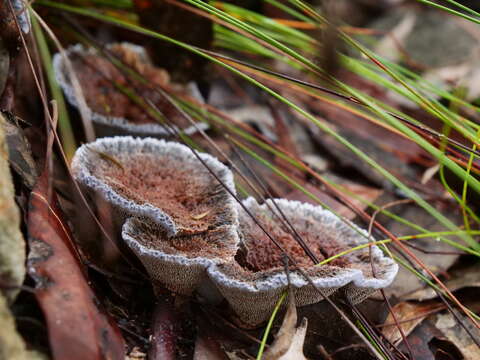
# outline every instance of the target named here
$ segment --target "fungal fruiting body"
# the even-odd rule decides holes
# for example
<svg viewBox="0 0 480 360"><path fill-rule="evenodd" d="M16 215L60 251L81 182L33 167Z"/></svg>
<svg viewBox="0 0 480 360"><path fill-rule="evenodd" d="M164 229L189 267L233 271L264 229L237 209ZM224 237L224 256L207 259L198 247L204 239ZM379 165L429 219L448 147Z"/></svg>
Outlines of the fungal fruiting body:
<svg viewBox="0 0 480 360"><path fill-rule="evenodd" d="M318 206L282 199L271 199L260 205L252 197L243 201L243 207L236 203L233 176L229 169L212 156L200 153L193 153L191 149L181 144L148 138L114 137L101 139L79 148L72 162L73 174L79 183L112 206L124 241L141 260L155 284L162 284L176 293L190 294L207 284L225 298L242 321L250 325L258 325L268 318L282 293L290 289L298 306L313 304L336 292L345 296L353 303L359 303L378 289L388 286L393 280L398 270L398 265L373 244L351 252L347 250L369 243L369 235L350 222L340 219L331 212ZM298 238L302 239L319 263L344 251L344 255L322 265L314 264L299 244ZM286 270L283 252L293 261ZM289 223L281 221L283 214Z"/></svg>
<svg viewBox="0 0 480 360"><path fill-rule="evenodd" d="M201 278L205 276L205 269L209 264L234 257L238 242L237 228L238 224L237 205L226 188L235 193L232 172L216 159L208 154L198 153L198 157L187 147L178 143L148 138L115 137L103 138L79 148L71 164L75 180L113 206L115 216L120 217L118 224L123 225L123 238L143 263L153 279L166 284L176 292L191 293Z"/></svg>
<svg viewBox="0 0 480 360"><path fill-rule="evenodd" d="M100 52L92 48L86 48L80 44L69 47L64 54L56 53L53 59L53 63L56 79L62 88L69 103L75 107L79 107L78 94L75 90L71 69L75 72L87 106L86 111L93 122L98 135L102 136L123 135L164 138L172 135L172 131L162 124L147 111L148 106L134 101L136 95L146 99L160 108L164 108L164 100L154 88L167 85L180 93L189 94L188 88L170 82L168 73L164 70L154 67L144 48L133 44L124 42L110 44L106 46L107 51L117 59L125 67L135 71L148 80L151 86L147 86L139 81L128 77L110 60L102 56ZM185 119L167 114L179 126L173 126L178 132L179 128L188 135L209 127L204 123L191 124ZM67 65L66 56L70 60L71 68Z"/></svg>
<svg viewBox="0 0 480 360"><path fill-rule="evenodd" d="M209 276L243 322L254 325L260 323L268 318L282 293L288 289L290 283L298 306L316 303L340 289L354 303L359 303L376 290L388 286L396 275L398 268L396 263L375 246L352 252L324 265L314 265L304 252L288 228L283 225L275 214L280 215L275 206L279 207L291 224L320 262L340 252L368 242L366 233L354 225L343 221L329 211L309 204L282 199L268 200L260 206L253 198L248 198L243 203L265 230L269 233L310 279L315 287L297 270L290 266L288 277L282 259L282 252L244 210L239 210L239 231L241 238L239 249L233 261L212 266L208 269Z"/></svg>
<svg viewBox="0 0 480 360"><path fill-rule="evenodd" d="M125 217L143 218L147 221L160 226L168 236L202 233L210 229L218 230L223 227L237 227L237 207L234 200L223 186L227 187L234 192L233 176L227 167L208 154L198 153L198 157L187 147L178 143L149 138L113 137L100 139L92 143L81 146L77 151L72 162L72 172L77 181L106 200ZM223 183L218 182L211 172Z"/></svg>
<svg viewBox="0 0 480 360"><path fill-rule="evenodd" d="M235 255L238 245L238 236L234 228L213 230L200 234L168 237L160 230L134 218L129 218L123 226L122 235L123 239L143 263L155 285L163 285L177 293L190 295L208 280L206 271L210 266L228 261Z"/></svg>

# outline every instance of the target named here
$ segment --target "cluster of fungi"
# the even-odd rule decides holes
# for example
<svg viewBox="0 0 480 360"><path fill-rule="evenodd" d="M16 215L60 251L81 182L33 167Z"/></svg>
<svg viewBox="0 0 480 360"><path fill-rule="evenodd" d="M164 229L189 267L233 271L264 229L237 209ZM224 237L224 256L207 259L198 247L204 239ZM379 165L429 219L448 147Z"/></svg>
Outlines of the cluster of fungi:
<svg viewBox="0 0 480 360"><path fill-rule="evenodd" d="M209 291L227 300L232 309L243 322L250 325L260 324L267 319L282 293L288 290L293 291L298 306L316 303L335 292L344 294L354 303L361 302L376 290L388 286L396 275L398 265L375 246L353 251L323 265L313 264L295 238L300 236L319 261L369 241L366 232L319 206L282 199L270 199L261 204L250 197L237 204L233 173L215 157L202 153L194 153L193 149L179 143L150 138L135 138L128 136L102 138L79 148L72 162L74 177L86 190L111 205L122 238L144 265L154 284L163 286L174 292L187 295ZM282 256L284 252L295 262L295 266L286 271ZM281 215L287 218L289 226L279 219ZM294 228L297 236L293 236L290 226Z"/></svg>
<svg viewBox="0 0 480 360"><path fill-rule="evenodd" d="M171 82L166 72L153 66L144 49L128 43L108 45L103 51L118 62L132 69L141 77L148 78L152 86L128 78L111 62L102 57L98 50L85 48L81 45L71 46L66 54L57 54L53 60L57 79L71 105L79 106L72 73L83 74L78 79L89 114L101 138L78 149L72 162L73 173L78 183L98 201L106 202L111 208L114 229L140 260L149 274L155 289L165 287L176 293L187 295L197 293L210 300L225 298L239 318L246 324L255 326L266 320L280 297L286 290L293 291L297 306L313 304L334 293L346 295L353 303L361 302L376 290L388 286L398 271L397 264L374 245L353 251L322 265L315 264L299 243L299 237L320 262L341 252L368 242L369 236L355 225L318 206L282 199L270 199L261 204L251 197L237 203L233 173L223 164L208 154L194 152L183 144L162 140L170 134L120 89L132 86L143 96L162 102L154 87L170 87L181 93L188 90ZM191 125L180 122L176 125L186 134L197 131L202 124ZM285 253L293 263L286 267L284 261ZM112 136L126 134L135 136Z"/></svg>

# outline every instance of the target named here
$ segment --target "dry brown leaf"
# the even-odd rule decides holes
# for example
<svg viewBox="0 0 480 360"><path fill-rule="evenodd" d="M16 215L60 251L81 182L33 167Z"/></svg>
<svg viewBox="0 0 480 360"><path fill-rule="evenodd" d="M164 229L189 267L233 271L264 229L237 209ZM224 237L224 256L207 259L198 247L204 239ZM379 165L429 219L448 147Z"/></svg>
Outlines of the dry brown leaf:
<svg viewBox="0 0 480 360"><path fill-rule="evenodd" d="M406 336L410 334L426 317L434 312L440 311L444 309L445 305L435 302L431 302L427 304L422 303L402 302L395 305L392 310L394 312L396 320ZM390 312L383 325L383 333L385 337L395 344L402 342L402 336L393 316Z"/></svg>
<svg viewBox="0 0 480 360"><path fill-rule="evenodd" d="M74 360L93 359L125 360L124 341L119 331L106 314L101 311L100 305L88 283L76 254L71 234L65 221L62 220L62 214L57 206L56 198L53 193L49 201L47 170L38 181L31 195L29 207L28 226L30 251L28 262L28 272L36 283L35 295L46 318L52 355L54 359L67 359Z"/></svg>
<svg viewBox="0 0 480 360"><path fill-rule="evenodd" d="M308 183L303 184L304 188L314 195L323 203L329 206L330 209L340 215L348 219L352 220L357 216L355 212L328 194L319 187ZM354 183L344 179L335 177L335 182L341 185L349 191L367 201L373 202L382 194L383 190L372 187ZM303 192L295 188L284 197L290 200L295 200L310 203L314 205L318 205L318 203ZM365 209L366 207L365 203L351 196L349 199L351 203L361 209Z"/></svg>
<svg viewBox="0 0 480 360"><path fill-rule="evenodd" d="M147 359L147 354L143 352L138 348L140 347L134 347L131 351L127 356L127 359L130 360L143 360Z"/></svg>
<svg viewBox="0 0 480 360"><path fill-rule="evenodd" d="M435 274L442 274L448 270L458 259L460 252L448 244L442 241L437 237L425 238L412 239L407 242L416 248L410 250L420 259L427 268ZM404 300L420 300L419 298L411 297L411 293L425 287L425 282L412 272L400 266L398 274L395 280L389 288L385 289L385 293L389 296L393 295ZM439 232L447 230L444 226L430 216L420 207L409 204L400 207L390 208L391 211L405 219L432 232ZM395 220L390 219L385 223L389 231L399 237L402 236L411 235L411 228ZM437 210L451 221L456 224L462 223L461 213L450 206L444 207L437 206Z"/></svg>
<svg viewBox="0 0 480 360"><path fill-rule="evenodd" d="M308 324L306 318L303 318L300 326L296 329L297 317L297 312L293 298L294 297L289 297L289 304L284 319L273 343L265 353L263 359L266 360L299 360L306 359L303 353L303 347Z"/></svg>
<svg viewBox="0 0 480 360"><path fill-rule="evenodd" d="M432 322L430 317L424 321L412 332L408 338L409 345L412 350L412 353L414 360L437 360L432 352L430 344L437 339L443 335L435 326ZM400 350L405 353L408 351L406 346L403 343L398 346Z"/></svg>
<svg viewBox="0 0 480 360"><path fill-rule="evenodd" d="M478 346L462 327L451 313L437 315L435 325L445 336L449 341L455 345L462 354L464 360L476 360L480 359L480 349ZM471 322L467 317L456 310L454 310L463 323L477 340L477 342L480 342L480 332Z"/></svg>
<svg viewBox="0 0 480 360"><path fill-rule="evenodd" d="M0 292L0 321L2 325L0 328L0 359L9 359L27 360L27 353L25 344L22 338L16 329L14 316L11 313L6 300Z"/></svg>
<svg viewBox="0 0 480 360"><path fill-rule="evenodd" d="M11 289L0 288L0 296L5 295L8 301L12 302L18 292L17 287L22 284L25 276L25 241L20 229L21 221L19 210L15 202L15 191L12 177L10 173L6 140L6 135L4 131L4 126L6 123L0 114L0 279L2 284L12 286Z"/></svg>
<svg viewBox="0 0 480 360"><path fill-rule="evenodd" d="M1 121L4 127L9 154L9 162L11 167L20 177L24 185L30 189L34 186L38 175L35 162L32 155L32 150L28 140L20 126L21 119L8 112L0 113Z"/></svg>
<svg viewBox="0 0 480 360"><path fill-rule="evenodd" d="M413 13L408 13L398 24L394 26L390 32L379 41L374 50L378 54L387 58L392 61L398 61L401 57L403 55L402 50L404 43L406 39L411 33L417 19L417 14Z"/></svg>
<svg viewBox="0 0 480 360"><path fill-rule="evenodd" d="M468 287L473 287L477 288L480 287L480 267L476 263L468 267L460 268L452 272L449 279L444 281L444 283L452 292ZM408 300L417 300L421 301L433 299L438 297L438 293L434 289L430 287L426 287L412 293L405 297Z"/></svg>

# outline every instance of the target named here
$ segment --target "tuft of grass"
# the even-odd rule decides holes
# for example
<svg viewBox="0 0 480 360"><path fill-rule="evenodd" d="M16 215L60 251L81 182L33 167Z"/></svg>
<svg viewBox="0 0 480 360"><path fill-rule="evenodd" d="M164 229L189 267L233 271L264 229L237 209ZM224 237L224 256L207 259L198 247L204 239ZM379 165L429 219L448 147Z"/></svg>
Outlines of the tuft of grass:
<svg viewBox="0 0 480 360"><path fill-rule="evenodd" d="M448 228L454 231L455 225L437 211L412 190L402 183L386 170L379 165L366 154L324 124L319 122L317 119L301 108L269 88L231 66L224 63L198 49L150 30L141 27L109 16L100 14L94 11L51 2L46 0L40 0L37 4L42 4L98 19L104 21L172 43L198 54L226 68L264 90L271 95L287 105L305 117L325 132L334 137L341 143L367 163L381 173L387 179L403 191L434 217ZM441 152L407 127L387 114L380 108L366 99L363 95L351 88L342 84L338 84L343 86L359 99L367 104L378 112L417 141L421 143L438 156L440 161L445 163L450 169L461 176L466 172L451 160L443 156ZM462 176L475 190L480 192L480 185L478 181L472 177L468 177ZM467 236L462 236L463 240L471 246L479 248L480 247L474 240ZM317 67L306 59L300 56L294 56L298 60ZM279 44L278 42L264 35L264 39L272 40L273 45ZM296 55L291 49L288 53ZM189 2L195 2L195 0L186 0ZM227 15L226 19L231 20ZM249 29L248 25L244 28Z"/></svg>

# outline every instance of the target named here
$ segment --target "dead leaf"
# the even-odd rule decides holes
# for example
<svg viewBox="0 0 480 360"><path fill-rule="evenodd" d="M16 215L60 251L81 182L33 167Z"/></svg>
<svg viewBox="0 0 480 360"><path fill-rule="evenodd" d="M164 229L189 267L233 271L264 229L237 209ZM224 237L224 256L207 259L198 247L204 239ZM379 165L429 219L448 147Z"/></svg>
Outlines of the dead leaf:
<svg viewBox="0 0 480 360"><path fill-rule="evenodd" d="M412 332L408 338L409 344L415 360L437 360L441 359L476 360L480 358L480 349L462 327L451 313L431 315L424 321ZM480 342L480 333L476 327L469 321L467 317L456 310L454 310L463 323L476 338ZM398 348L404 352L406 351L406 346L402 343Z"/></svg>
<svg viewBox="0 0 480 360"><path fill-rule="evenodd" d="M131 351L127 356L127 359L130 360L143 360L147 359L147 354L143 352L138 348L140 347L134 347Z"/></svg>
<svg viewBox="0 0 480 360"><path fill-rule="evenodd" d="M153 30L189 44L205 49L209 49L212 45L213 39L213 28L211 20L207 18L199 16L177 5L165 1L139 0L134 0L133 3L141 25ZM160 42L149 42L152 47L151 53L155 56L154 61L159 66L167 70L174 79L186 83L190 81L199 81L207 76L208 62L205 58L195 56L192 52L166 42ZM182 24L182 29L196 29L193 31L185 31L179 30L179 24ZM160 55L161 54L169 54L168 56Z"/></svg>
<svg viewBox="0 0 480 360"><path fill-rule="evenodd" d="M445 305L434 302L427 304L422 304L410 302L402 302L393 306L392 310L399 325L407 337L427 316L435 312L445 309ZM383 333L386 338L390 340L393 344L397 344L401 342L403 338L392 314L390 312L383 325Z"/></svg>
<svg viewBox="0 0 480 360"><path fill-rule="evenodd" d="M470 287L480 287L480 269L477 263L470 266L457 269L450 274L450 278L444 281L444 283L449 290L453 292L463 288ZM407 300L412 299L422 301L436 298L438 294L433 288L427 287L414 292L410 294L406 297Z"/></svg>
<svg viewBox="0 0 480 360"><path fill-rule="evenodd" d="M10 59L8 51L4 44L2 40L0 40L0 94L2 94L8 77L8 72L10 65Z"/></svg>
<svg viewBox="0 0 480 360"><path fill-rule="evenodd" d="M0 292L0 320L2 325L0 328L0 359L11 359L26 360L27 358L26 346L22 338L16 329L14 316L11 313L6 300Z"/></svg>
<svg viewBox="0 0 480 360"><path fill-rule="evenodd" d="M451 343L453 343L463 356L463 360L476 360L480 359L480 348L467 333L451 313L437 314L435 325L445 336ZM471 322L466 316L456 310L453 310L463 323L465 327L467 327L472 335L476 338L477 342L480 342L480 331Z"/></svg>
<svg viewBox="0 0 480 360"><path fill-rule="evenodd" d="M207 211L206 211L200 214L191 216L193 220L200 220L206 216L210 213L210 210L209 210Z"/></svg>
<svg viewBox="0 0 480 360"><path fill-rule="evenodd" d="M233 353L241 347L237 341L237 328L234 333L231 332L232 328L223 326L227 323L224 318L217 313L217 309L214 307L204 307L202 312L197 314L196 319L197 331L197 335L193 360L223 360L244 359L244 357L238 357ZM227 353L228 349L231 351Z"/></svg>
<svg viewBox="0 0 480 360"><path fill-rule="evenodd" d="M273 343L265 353L263 359L266 360L299 360L306 359L303 353L303 348L308 324L306 318L302 319L300 326L296 329L297 317L297 312L293 298L294 297L289 297L289 304L284 319Z"/></svg>
<svg viewBox="0 0 480 360"><path fill-rule="evenodd" d="M413 13L408 13L398 24L394 26L390 32L379 41L374 50L376 53L389 59L392 61L398 61L403 54L401 50L403 48L405 40L411 32L417 20L417 14Z"/></svg>
<svg viewBox="0 0 480 360"><path fill-rule="evenodd" d="M297 148L297 146L293 138L293 134L284 117L286 116L287 112L281 112L275 107L279 105L275 105L273 101L269 104L270 106L270 110L275 124L274 128L276 132L278 141L277 142L286 152L292 155L297 158L299 157L300 153Z"/></svg>
<svg viewBox="0 0 480 360"><path fill-rule="evenodd" d="M123 339L117 328L110 320L107 315L101 312L100 305L88 284L76 254L71 234L58 207L55 194L52 194L51 201L48 201L47 190L48 180L46 171L39 179L31 194L28 218L28 227L30 251L28 261L28 271L30 275L36 282L36 290L35 295L46 318L52 354L54 359L65 359L74 360L95 359L124 360L125 356Z"/></svg>
<svg viewBox="0 0 480 360"><path fill-rule="evenodd" d="M278 139L276 133L271 130L275 129L275 121L270 110L267 106L255 105L244 105L234 109L228 110L223 110L224 114L238 122L248 124L253 128L255 128L265 137L271 141L277 142Z"/></svg>
<svg viewBox="0 0 480 360"><path fill-rule="evenodd" d="M429 345L431 341L440 336L442 336L441 332L435 327L430 318L421 323L421 325L416 328L408 338L409 345L412 350L412 354L415 360L436 360L434 354L433 355ZM398 348L404 352L408 349L406 348L405 344L401 344Z"/></svg>
<svg viewBox="0 0 480 360"><path fill-rule="evenodd" d="M396 138L392 136L384 136L374 140L371 136L365 136L357 131L337 127L335 130L351 143L367 154L380 165L404 182L412 181L416 181L418 177L418 172L408 164L411 155L401 152L408 147L404 146L405 139L395 134ZM393 185L381 174L366 163L353 156L350 150L340 143L332 136L324 134L312 126L313 137L318 144L327 150L329 154L337 160L336 165L343 168L353 168L374 183L386 189L394 189ZM359 123L359 127L375 127L365 120L363 123ZM384 133L388 133L386 130L382 129ZM345 123L349 122L345 119Z"/></svg>
<svg viewBox="0 0 480 360"><path fill-rule="evenodd" d="M13 302L18 292L18 287L23 283L25 276L25 240L20 229L21 223L20 213L15 201L15 190L9 168L6 140L3 117L0 116L0 280L4 283L13 287L13 289L0 289L0 295L5 295L9 302Z"/></svg>
<svg viewBox="0 0 480 360"><path fill-rule="evenodd" d="M422 238L409 240L408 244L416 247L410 250L435 274L441 274L448 270L457 260L459 256L458 250L437 238ZM395 280L385 291L387 296L394 295L403 300L420 300L411 296L411 293L425 287L425 282L416 275L401 266ZM409 205L397 206L389 210L405 219L433 232L442 231L447 230L444 226L430 216L420 207ZM395 220L387 220L386 226L388 230L397 236L411 235L411 228ZM437 209L452 222L458 224L462 223L461 213L450 207L443 207L437 206Z"/></svg>
<svg viewBox="0 0 480 360"><path fill-rule="evenodd" d="M287 122L288 111L279 111L278 106L272 100L269 104L271 114L275 124L274 129L276 133L277 143L286 153L296 158L300 158L300 152L293 135L296 132L301 132L296 129L294 130ZM275 163L289 173L294 174L300 179L304 180L306 174L301 171L291 164L280 157L276 155L275 159Z"/></svg>
<svg viewBox="0 0 480 360"><path fill-rule="evenodd" d="M8 146L10 164L12 168L20 177L27 188L32 189L35 184L38 175L37 172L35 162L32 156L32 151L28 140L22 130L19 123L21 120L10 113L4 112L5 113L0 113L0 115L5 121L2 120L6 135L6 139Z"/></svg>
<svg viewBox="0 0 480 360"><path fill-rule="evenodd" d="M357 215L352 210L323 191L320 187L308 183L304 183L303 187L318 198L323 203L327 205L338 214L348 219L353 220ZM335 177L334 181L345 188L350 192L358 196L362 199L371 202L373 202L382 194L383 190L368 186L354 183L342 178ZM297 189L294 189L285 196L286 199L310 203L314 205L318 205L318 203L303 192ZM351 196L349 199L351 203L361 209L365 209L367 204Z"/></svg>
<svg viewBox="0 0 480 360"><path fill-rule="evenodd" d="M368 150L373 150L389 158L383 159L388 165L391 155L395 155L402 160L407 162L416 161L423 157L425 153L418 145L388 128L381 126L382 124L376 123L361 117L338 106L323 101L313 100L307 101L312 110L322 115L331 125L337 132L362 146ZM342 80L354 87L394 107L397 104L387 98L384 88L376 85L371 82L349 72L345 72L342 76ZM319 131L317 127L310 127L314 137L315 141L322 143L328 138L329 141L324 144L327 145L331 143L332 139ZM348 156L352 157L351 163L358 160L347 151ZM332 144L336 147L339 145ZM329 151L329 147L325 148Z"/></svg>

